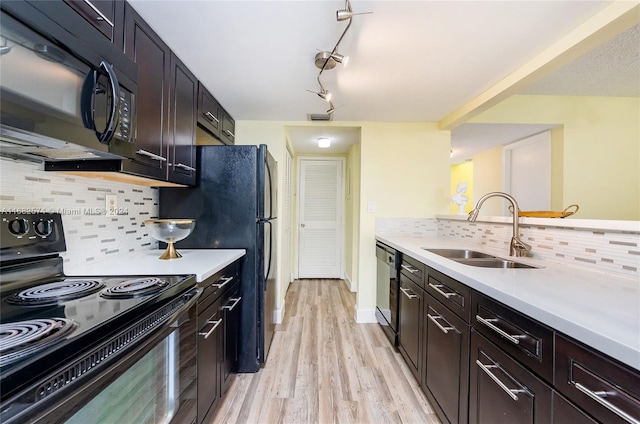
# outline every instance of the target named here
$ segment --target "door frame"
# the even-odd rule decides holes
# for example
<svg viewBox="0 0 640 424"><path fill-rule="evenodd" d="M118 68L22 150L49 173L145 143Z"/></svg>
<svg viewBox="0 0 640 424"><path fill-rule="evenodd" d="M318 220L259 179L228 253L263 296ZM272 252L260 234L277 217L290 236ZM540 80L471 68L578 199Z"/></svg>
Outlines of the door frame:
<svg viewBox="0 0 640 424"><path fill-rule="evenodd" d="M296 178L295 191L296 203L295 208L296 214L294 222L295 226L294 237L295 235L295 278L299 279L299 260L300 254L299 250L300 236L300 212L301 204L300 200L301 176L301 162L305 160L322 161L337 161L341 162L340 187L338 193L338 205L341 217L338 230L339 230L340 240L339 244L340 248L339 256L340 260L340 268L339 270L340 278L344 278L344 269L345 263L344 259L345 241L344 229L345 215L345 181L346 157L317 156L296 156Z"/></svg>

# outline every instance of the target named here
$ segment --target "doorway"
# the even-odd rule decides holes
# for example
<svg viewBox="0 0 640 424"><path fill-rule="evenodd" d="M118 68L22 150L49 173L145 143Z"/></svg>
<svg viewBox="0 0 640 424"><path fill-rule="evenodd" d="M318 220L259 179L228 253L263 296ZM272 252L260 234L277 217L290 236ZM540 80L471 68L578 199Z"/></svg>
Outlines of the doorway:
<svg viewBox="0 0 640 424"><path fill-rule="evenodd" d="M343 274L344 194L344 178L345 158L318 158L306 157L298 159L298 270L298 278L342 278Z"/></svg>

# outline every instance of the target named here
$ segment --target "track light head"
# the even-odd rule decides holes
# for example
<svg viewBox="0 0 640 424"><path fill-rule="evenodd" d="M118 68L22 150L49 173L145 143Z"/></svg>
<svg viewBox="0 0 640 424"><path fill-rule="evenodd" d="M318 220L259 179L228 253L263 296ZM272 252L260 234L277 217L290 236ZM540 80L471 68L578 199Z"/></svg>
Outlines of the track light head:
<svg viewBox="0 0 640 424"><path fill-rule="evenodd" d="M342 10L337 10L336 15L337 21L344 21L352 18L353 16L353 12L349 10L344 9Z"/></svg>
<svg viewBox="0 0 640 424"><path fill-rule="evenodd" d="M317 92L310 90L307 89L306 91L313 93L317 95L321 98L327 101L327 102L331 102L331 100L332 96L330 92L325 89L323 89L319 92Z"/></svg>

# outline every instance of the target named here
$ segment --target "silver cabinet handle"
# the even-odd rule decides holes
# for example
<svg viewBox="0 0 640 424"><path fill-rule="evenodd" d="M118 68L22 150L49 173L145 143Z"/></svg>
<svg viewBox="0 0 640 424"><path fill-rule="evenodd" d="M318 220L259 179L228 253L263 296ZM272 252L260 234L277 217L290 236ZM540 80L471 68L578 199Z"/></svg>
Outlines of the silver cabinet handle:
<svg viewBox="0 0 640 424"><path fill-rule="evenodd" d="M413 267L402 264L401 263L401 267L409 272L413 274L414 273L419 272L419 270Z"/></svg>
<svg viewBox="0 0 640 424"><path fill-rule="evenodd" d="M429 286L433 288L436 292L448 299L451 297L456 295L456 293L448 293L441 290L441 287L444 287L444 285L440 284L437 285L432 283L428 283Z"/></svg>
<svg viewBox="0 0 640 424"><path fill-rule="evenodd" d="M215 330L222 322L222 319L220 319L216 321L210 320L207 321L208 324L214 324L213 326L208 332L204 333L205 332L201 332L197 333L201 336L205 336L204 337L206 340Z"/></svg>
<svg viewBox="0 0 640 424"><path fill-rule="evenodd" d="M224 281L223 283L219 283L217 282L210 285L212 286L218 286L218 290L219 289L223 287L235 278L233 277L222 277L219 281L225 280Z"/></svg>
<svg viewBox="0 0 640 424"><path fill-rule="evenodd" d="M475 362L493 381L511 397L514 401L518 401L518 397L516 393L525 393L527 390L519 389L511 389L507 386L497 377L489 369L495 368L499 368L499 366L494 364L495 365L487 365L483 364L480 360L476 360Z"/></svg>
<svg viewBox="0 0 640 424"><path fill-rule="evenodd" d="M427 314L427 316L443 333L448 334L448 330L453 330L457 331L458 330L447 322L450 325L447 327L442 326L437 320L438 319L442 319L446 322L443 317L438 315L439 316L434 316L430 314Z"/></svg>
<svg viewBox="0 0 640 424"><path fill-rule="evenodd" d="M401 287L400 289L409 299L413 299L418 297L417 295L410 293L410 290L406 289Z"/></svg>
<svg viewBox="0 0 640 424"><path fill-rule="evenodd" d="M519 343L519 338L523 338L527 336L524 335L511 335L502 330L496 326L491 323L497 321L496 319L486 319L476 314L476 320L482 324L486 326L498 334L512 343L518 345Z"/></svg>
<svg viewBox="0 0 640 424"><path fill-rule="evenodd" d="M167 159L163 157L141 149L136 151L137 154L143 155L155 160L165 162L167 161Z"/></svg>
<svg viewBox="0 0 640 424"><path fill-rule="evenodd" d="M640 420L638 420L609 402L604 398L608 394L605 392L595 392L589 389L578 382L574 383L576 388L590 398L613 413L617 415L624 420L630 423L636 424L640 424Z"/></svg>
<svg viewBox="0 0 640 424"><path fill-rule="evenodd" d="M99 21L102 20L112 27L114 27L114 24L99 10L96 6L92 4L92 2L88 0L84 0L84 3L88 5L97 15L99 16L95 19Z"/></svg>
<svg viewBox="0 0 640 424"><path fill-rule="evenodd" d="M223 309L227 309L228 311L232 311L242 299L241 297L235 299L233 298L229 299L235 302L230 306L228 305L223 306Z"/></svg>
<svg viewBox="0 0 640 424"><path fill-rule="evenodd" d="M233 138L235 138L235 136L230 130L226 130L224 131L227 136L229 136Z"/></svg>
<svg viewBox="0 0 640 424"><path fill-rule="evenodd" d="M173 165L177 168L179 168L191 171L196 171L196 169L190 166L181 163L177 163L179 164Z"/></svg>
<svg viewBox="0 0 640 424"><path fill-rule="evenodd" d="M207 111L207 112L203 114L209 121L219 123L219 119L213 115L210 111Z"/></svg>

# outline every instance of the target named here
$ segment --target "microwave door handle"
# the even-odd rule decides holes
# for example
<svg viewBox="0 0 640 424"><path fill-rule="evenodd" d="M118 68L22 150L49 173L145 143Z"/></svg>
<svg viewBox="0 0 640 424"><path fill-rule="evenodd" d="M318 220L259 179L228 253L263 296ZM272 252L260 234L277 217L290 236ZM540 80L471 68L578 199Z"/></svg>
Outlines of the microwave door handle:
<svg viewBox="0 0 640 424"><path fill-rule="evenodd" d="M119 89L119 84L115 73L112 67L102 60L100 67L106 71L110 84L112 99L112 105L107 126L102 134L95 131L101 143L108 144L113 136L119 120L119 108L120 104Z"/></svg>
<svg viewBox="0 0 640 424"><path fill-rule="evenodd" d="M83 83L80 100L82 120L85 127L96 132L95 124L93 102L93 96L96 88L97 80L97 72L95 69L91 69L87 74Z"/></svg>

